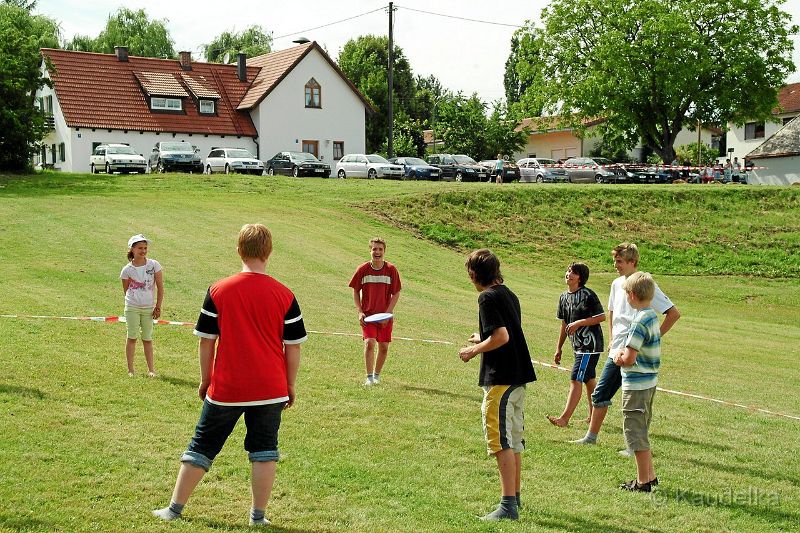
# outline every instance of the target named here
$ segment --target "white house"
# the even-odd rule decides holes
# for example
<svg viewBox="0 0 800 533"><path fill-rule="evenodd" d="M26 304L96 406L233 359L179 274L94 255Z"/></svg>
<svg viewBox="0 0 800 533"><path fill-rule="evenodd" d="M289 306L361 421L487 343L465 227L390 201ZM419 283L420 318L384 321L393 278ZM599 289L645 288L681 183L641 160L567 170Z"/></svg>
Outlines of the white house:
<svg viewBox="0 0 800 533"><path fill-rule="evenodd" d="M754 150L745 156L748 160L753 162L755 166L748 176L748 184L786 185L800 183L800 117L796 117L787 123L773 135Z"/></svg>
<svg viewBox="0 0 800 533"><path fill-rule="evenodd" d="M365 148L365 115L375 110L321 47L314 42L248 59L242 53L234 65L192 62L190 52L180 52L180 61L129 56L125 47L118 47L114 55L50 49L42 49L44 75L52 81L53 88L43 87L36 95L52 129L43 141L44 147L34 162L73 172L89 172L89 154L100 143L126 143L147 157L155 143L166 140L185 140L198 148L204 158L213 147L235 147L247 149L263 161L284 150L311 152L332 164L347 152L363 152Z"/></svg>
<svg viewBox="0 0 800 533"><path fill-rule="evenodd" d="M778 93L778 107L773 110L773 117L778 122L758 121L750 121L740 128L729 122L726 142L730 158L737 157L742 160L751 152L757 148L791 120L800 114L800 82L783 86Z"/></svg>

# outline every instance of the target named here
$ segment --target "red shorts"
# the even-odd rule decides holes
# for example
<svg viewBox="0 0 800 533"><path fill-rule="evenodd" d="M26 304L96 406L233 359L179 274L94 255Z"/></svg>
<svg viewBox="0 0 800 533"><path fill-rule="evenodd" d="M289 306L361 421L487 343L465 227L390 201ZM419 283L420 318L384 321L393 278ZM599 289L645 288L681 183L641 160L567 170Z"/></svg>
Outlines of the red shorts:
<svg viewBox="0 0 800 533"><path fill-rule="evenodd" d="M379 342L391 342L392 338L393 319L388 320L388 321L380 323L366 323L362 328L363 339L375 339Z"/></svg>

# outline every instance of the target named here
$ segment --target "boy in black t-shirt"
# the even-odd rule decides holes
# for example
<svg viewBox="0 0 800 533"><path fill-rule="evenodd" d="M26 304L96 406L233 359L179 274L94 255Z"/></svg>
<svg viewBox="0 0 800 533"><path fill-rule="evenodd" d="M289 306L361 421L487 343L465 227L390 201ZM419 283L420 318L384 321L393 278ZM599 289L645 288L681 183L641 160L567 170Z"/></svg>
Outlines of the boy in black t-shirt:
<svg viewBox="0 0 800 533"><path fill-rule="evenodd" d="M567 401L562 413L558 418L547 415L548 420L557 427L566 427L581 398L581 383L585 384L589 406L587 422L591 419L592 409L591 396L596 384L596 368L600 354L604 350L602 329L599 324L605 320L604 310L596 294L585 285L589 277L589 269L587 265L575 262L569 266L565 275L565 281L568 288L560 297L557 316L561 321L560 331L554 361L556 365L561 364L562 346L569 335L575 356Z"/></svg>
<svg viewBox="0 0 800 533"><path fill-rule="evenodd" d="M482 517L482 520L518 519L518 512L521 482L521 452L525 449L523 436L525 384L537 380L521 326L521 313L518 297L503 284L499 259L488 249L480 249L470 254L466 261L466 267L471 281L479 292L479 332L473 333L468 341L474 345L460 349L459 356L465 362L482 353L479 380L479 384L484 390L482 409L484 433L489 454L496 458L501 484L501 501L496 510Z"/></svg>

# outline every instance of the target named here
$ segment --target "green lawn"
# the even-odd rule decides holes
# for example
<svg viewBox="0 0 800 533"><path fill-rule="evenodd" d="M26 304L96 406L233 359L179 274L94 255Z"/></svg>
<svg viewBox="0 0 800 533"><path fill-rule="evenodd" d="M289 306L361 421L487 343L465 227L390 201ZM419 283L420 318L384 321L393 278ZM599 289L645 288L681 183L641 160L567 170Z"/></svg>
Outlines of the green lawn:
<svg viewBox="0 0 800 533"><path fill-rule="evenodd" d="M568 262L584 259L593 271L589 283L605 303L613 271L608 249L619 239L642 242L641 270L650 270L684 315L665 339L660 386L800 416L800 320L800 188L665 186L586 186L461 184L190 175L103 176L46 174L42 176L0 176L0 314L103 316L122 314L121 271L129 235L142 232L153 240L149 253L165 267L164 319L194 322L208 284L239 269L234 240L242 223L261 221L272 229L276 245L268 270L296 292L308 329L323 332L358 333L348 280L357 265L368 258L367 240L376 234L388 239L387 259L398 266L404 283L394 335L454 342L454 346L395 340L379 387L364 388L360 339L317 332L304 344L297 403L284 417L278 478L268 512L276 531L743 531L796 530L800 521L800 421L659 392L652 429L656 468L661 483L655 496L624 493L616 487L636 473L634 463L615 454L623 445L618 402L610 411L598 446L587 449L566 443L586 432L578 417L563 431L550 426L543 415L560 413L569 383L566 373L537 366L539 381L529 386L521 522L483 525L474 517L493 509L499 492L494 460L486 457L481 434L477 360L462 364L456 351L477 325L477 295L463 269L465 249L489 244L503 259L506 282L521 299L526 334L534 360L550 361L558 333L555 309ZM49 319L0 319L0 531L245 531L249 500L249 469L238 427L177 523L160 524L149 511L167 503L179 462L198 418L196 340L187 326L158 326L155 336L157 379L127 378L124 359L124 325ZM136 368L146 368L139 350Z"/></svg>

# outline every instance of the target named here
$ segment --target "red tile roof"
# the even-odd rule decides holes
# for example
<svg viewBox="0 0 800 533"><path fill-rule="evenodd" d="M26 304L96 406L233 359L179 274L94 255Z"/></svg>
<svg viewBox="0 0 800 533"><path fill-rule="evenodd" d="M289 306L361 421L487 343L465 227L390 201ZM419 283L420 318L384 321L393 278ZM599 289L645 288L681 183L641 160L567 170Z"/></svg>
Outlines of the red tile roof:
<svg viewBox="0 0 800 533"><path fill-rule="evenodd" d="M344 74L339 67L319 45L314 41L291 48L247 59L247 66L260 67L260 71L249 90L239 104L238 109L243 110L251 109L257 105L276 87L301 60L313 50L317 50L328 63L341 77L359 98L370 112L377 112L371 104L348 78Z"/></svg>
<svg viewBox="0 0 800 533"><path fill-rule="evenodd" d="M127 62L118 61L116 55L51 49L43 48L40 53L50 59L54 68L51 75L58 100L69 127L103 128L157 132L257 136L257 131L248 113L236 109L250 86L250 82L239 82L236 65L192 62L192 71L186 72L181 69L179 61L131 56ZM150 110L141 80L148 80L147 91L160 91L165 79L170 87L180 86L185 74L197 82L198 88L189 82L185 83L191 91L201 91L203 97L210 97L211 91L219 96L215 115L200 115L193 98L183 98L183 113L158 113ZM253 80L259 72L259 68L247 67L248 80Z"/></svg>
<svg viewBox="0 0 800 533"><path fill-rule="evenodd" d="M789 113L800 111L800 82L783 86L779 91L778 96L779 107L772 112L776 114Z"/></svg>
<svg viewBox="0 0 800 533"><path fill-rule="evenodd" d="M542 117L534 117L522 119L519 126L514 131L521 131L527 127L532 133L553 132L553 131L572 130L573 128L562 121L561 116L546 116ZM605 118L585 118L581 120L583 127L590 127L604 122Z"/></svg>
<svg viewBox="0 0 800 533"><path fill-rule="evenodd" d="M149 96L182 97L190 96L177 79L171 73L147 72L132 72L142 87Z"/></svg>
<svg viewBox="0 0 800 533"><path fill-rule="evenodd" d="M191 76L183 72L181 76L185 84L194 96L200 98L206 98L219 99L221 97L207 80L202 76Z"/></svg>

